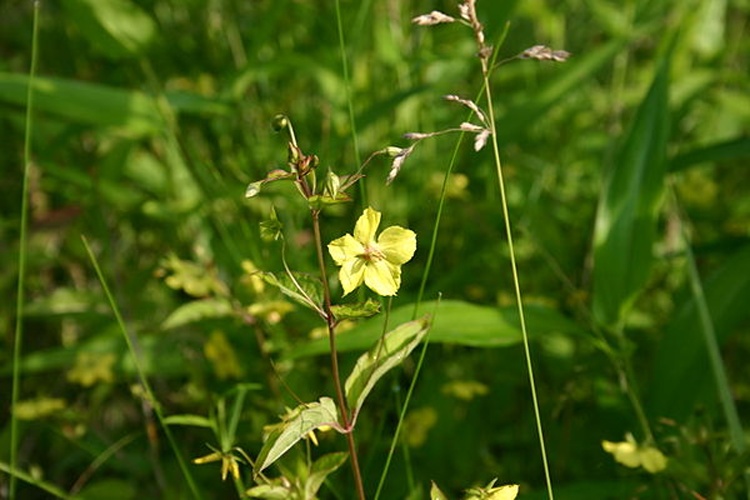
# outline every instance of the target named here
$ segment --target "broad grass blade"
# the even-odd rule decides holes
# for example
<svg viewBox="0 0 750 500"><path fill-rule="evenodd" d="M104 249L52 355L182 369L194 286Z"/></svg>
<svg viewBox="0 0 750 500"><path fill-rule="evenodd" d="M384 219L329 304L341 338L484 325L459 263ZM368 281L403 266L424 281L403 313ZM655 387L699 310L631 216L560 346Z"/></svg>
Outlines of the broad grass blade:
<svg viewBox="0 0 750 500"><path fill-rule="evenodd" d="M661 62L651 87L637 111L632 124L615 156L615 162L605 178L604 190L600 199L595 228L594 239L593 306L595 316L601 324L612 325L620 321L625 312L647 280L652 262L652 247L655 239L658 211L663 197L666 166L666 148L669 128L668 87L669 58Z"/></svg>

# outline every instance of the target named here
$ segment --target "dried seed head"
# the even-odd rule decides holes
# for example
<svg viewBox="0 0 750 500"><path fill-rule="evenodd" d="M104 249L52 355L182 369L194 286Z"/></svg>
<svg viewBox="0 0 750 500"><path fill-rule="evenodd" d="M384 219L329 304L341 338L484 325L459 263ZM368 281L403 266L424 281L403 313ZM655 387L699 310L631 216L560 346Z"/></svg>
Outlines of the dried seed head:
<svg viewBox="0 0 750 500"><path fill-rule="evenodd" d="M445 100L457 102L467 107L473 111L485 126L485 127L489 127L488 121L484 113L473 101L466 99L461 98L456 95L445 95L444 98Z"/></svg>
<svg viewBox="0 0 750 500"><path fill-rule="evenodd" d="M519 54L518 58L523 59L533 59L542 61L549 60L559 62L564 62L569 58L571 54L564 50L558 50L554 51L545 45L536 45L527 49L520 54Z"/></svg>
<svg viewBox="0 0 750 500"><path fill-rule="evenodd" d="M491 133L491 130L484 129L482 132L478 133L476 137L475 136L474 147L475 151L477 152L484 148Z"/></svg>
<svg viewBox="0 0 750 500"><path fill-rule="evenodd" d="M482 132L487 129L480 126L473 124L469 122L464 122L460 124L460 130L465 131L463 132L478 133Z"/></svg>
<svg viewBox="0 0 750 500"><path fill-rule="evenodd" d="M407 133L402 136L406 139L416 141L428 138L433 136L433 134L429 133L410 132L412 133Z"/></svg>
<svg viewBox="0 0 750 500"><path fill-rule="evenodd" d="M416 17L412 19L412 23L416 24L420 26L431 26L444 23L451 23L456 21L454 18L439 11L434 10L428 14L421 15Z"/></svg>
<svg viewBox="0 0 750 500"><path fill-rule="evenodd" d="M391 169L388 175L386 183L390 185L399 173L406 159L412 153L414 149L414 144L408 148L403 149L399 155L395 156L391 166Z"/></svg>

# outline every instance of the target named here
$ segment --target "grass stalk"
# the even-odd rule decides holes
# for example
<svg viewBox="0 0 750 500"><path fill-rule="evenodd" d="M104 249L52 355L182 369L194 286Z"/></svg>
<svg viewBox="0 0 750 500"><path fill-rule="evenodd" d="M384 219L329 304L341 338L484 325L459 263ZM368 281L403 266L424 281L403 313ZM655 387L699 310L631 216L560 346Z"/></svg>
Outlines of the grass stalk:
<svg viewBox="0 0 750 500"><path fill-rule="evenodd" d="M95 271L117 322L119 328L126 342L141 384L149 403L152 407L173 451L190 490L194 498L198 499L203 498L180 451L176 441L164 419L163 413L159 404L155 397L124 321L99 265L98 261L91 248L86 237L82 235L82 240L91 263Z"/></svg>
<svg viewBox="0 0 750 500"><path fill-rule="evenodd" d="M714 325L705 295L700 276L687 232L683 221L684 217L678 209L681 232L681 236L687 262L689 284L700 322L700 326L714 381L724 416L729 430L730 442L739 456L745 454L747 449L744 432L731 391L729 381L721 355ZM747 497L750 500L750 470L746 466L743 475ZM671 197L677 207L677 197L671 184L668 184Z"/></svg>
<svg viewBox="0 0 750 500"><path fill-rule="evenodd" d="M16 298L16 316L14 338L11 401L10 430L10 468L16 470L18 459L19 430L15 410L20 395L20 366L23 338L23 320L25 305L25 282L27 241L29 182L31 163L32 120L33 112L34 84L38 58L38 26L40 2L36 0L33 5L32 44L32 50L26 100L27 104L26 109L24 147L24 169L21 196L21 216L19 241L18 278ZM15 475L10 475L9 484L9 499L15 499L17 483Z"/></svg>
<svg viewBox="0 0 750 500"><path fill-rule="evenodd" d="M510 261L516 302L523 342L525 358L541 454L548 496L550 500L554 499L553 490L540 412L528 334L526 323L523 301L514 247L512 229L508 206L503 170L497 137L497 132L494 113L494 105L489 78L491 65L486 57L481 57L484 90L493 152L493 156L497 177Z"/></svg>
<svg viewBox="0 0 750 500"><path fill-rule="evenodd" d="M347 105L351 129L352 142L354 150L355 164L360 165L362 164L358 141L357 129L354 110L351 84L348 65L348 60L344 35L340 4L340 0L335 0L335 6L339 46L342 63L342 71L346 93ZM363 207L367 205L367 193L363 183L359 183L359 189Z"/></svg>

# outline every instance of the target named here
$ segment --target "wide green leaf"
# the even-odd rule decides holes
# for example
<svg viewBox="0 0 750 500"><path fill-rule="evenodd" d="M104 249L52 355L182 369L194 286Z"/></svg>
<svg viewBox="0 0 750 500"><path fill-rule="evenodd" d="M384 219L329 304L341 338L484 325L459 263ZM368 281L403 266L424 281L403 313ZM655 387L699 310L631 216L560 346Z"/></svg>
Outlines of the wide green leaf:
<svg viewBox="0 0 750 500"><path fill-rule="evenodd" d="M314 430L325 426L338 427L338 413L334 401L327 397L321 397L318 402L303 404L298 406L277 425L267 438L256 460L254 470L256 475L272 464L287 452L294 444Z"/></svg>
<svg viewBox="0 0 750 500"><path fill-rule="evenodd" d="M430 333L430 343L443 343L485 348L511 346L521 342L522 336L519 325L517 309L513 306L500 308L491 306L482 306L461 301L443 300L438 303L433 301L422 304L422 310L437 312L432 322ZM573 335L585 335L586 331L551 308L535 305L528 305L525 310L528 328L532 335L548 332L560 332ZM367 320L337 337L337 348L340 352L361 351L369 348L383 333L383 317L376 317ZM295 358L328 353L328 339L320 339L308 343L296 346L284 354L290 358ZM414 310L414 305L406 305L394 309L390 315L390 321L394 324L400 324L411 320Z"/></svg>
<svg viewBox="0 0 750 500"><path fill-rule="evenodd" d="M421 319L408 322L401 325L386 334L367 352L361 355L345 383L345 390L348 406L352 413L352 420L355 421L364 401L378 380L390 370L400 364L405 359L424 337L429 329L429 321L426 317Z"/></svg>
<svg viewBox="0 0 750 500"><path fill-rule="evenodd" d="M643 286L648 278L653 258L652 249L656 234L658 211L663 196L666 165L665 158L669 127L668 92L669 59L665 59L658 68L652 86L639 107L621 146L615 154L614 163L607 174L597 214L594 237L593 308L596 319L602 324L611 325L618 322Z"/></svg>

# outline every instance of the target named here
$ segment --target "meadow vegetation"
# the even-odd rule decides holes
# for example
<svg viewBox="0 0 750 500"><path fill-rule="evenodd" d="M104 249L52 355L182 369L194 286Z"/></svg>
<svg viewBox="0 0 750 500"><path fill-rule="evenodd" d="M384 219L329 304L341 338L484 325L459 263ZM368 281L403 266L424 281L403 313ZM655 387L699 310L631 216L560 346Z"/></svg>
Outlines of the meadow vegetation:
<svg viewBox="0 0 750 500"><path fill-rule="evenodd" d="M463 1L5 0L0 6L0 106L1 168L0 281L0 498L434 498L501 499L750 498L750 363L750 45L748 0L474 0Z"/></svg>

